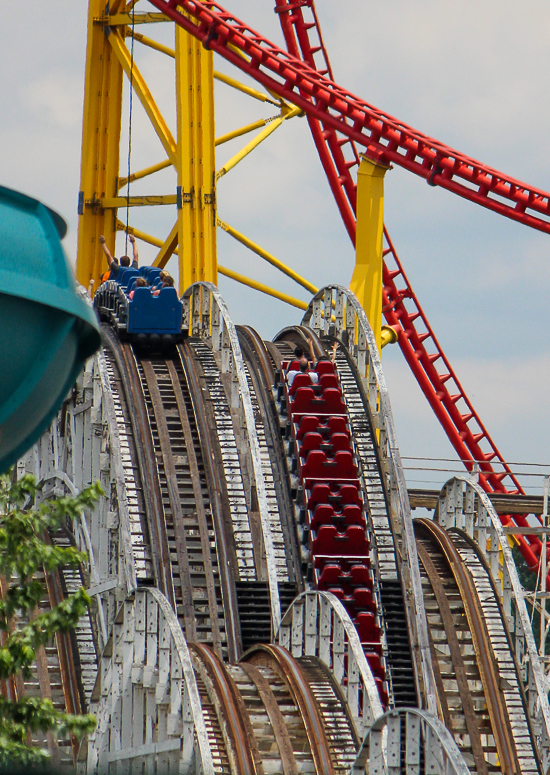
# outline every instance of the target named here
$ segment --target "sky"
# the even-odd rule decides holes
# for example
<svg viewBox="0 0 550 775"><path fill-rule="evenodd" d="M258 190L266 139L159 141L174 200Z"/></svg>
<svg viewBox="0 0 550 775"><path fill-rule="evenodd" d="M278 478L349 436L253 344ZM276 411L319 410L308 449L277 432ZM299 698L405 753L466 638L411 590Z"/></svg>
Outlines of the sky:
<svg viewBox="0 0 550 775"><path fill-rule="evenodd" d="M464 0L460 3L353 0L317 0L317 10L336 81L363 99L458 150L527 183L550 191L550 100L547 74L550 70L550 5L539 0ZM537 468L514 466L516 470L550 474L549 433L550 336L549 331L550 265L549 236L512 222L396 168L386 175L385 220L410 281L441 345L494 441L508 461L547 464ZM57 0L54 6L37 2L23 8L3 4L0 32L0 183L37 197L61 213L70 224L65 246L71 261L75 259L87 13L85 0ZM318 286L331 282L349 283L355 259L304 119L293 118L218 183L218 215ZM397 346L384 348L383 362L410 487L438 487L450 474L425 468L461 468L457 464L407 459L456 457L406 365ZM300 311L221 277L219 284L235 321L255 326L265 339L301 319ZM218 230L218 263L307 301L308 293ZM216 84L216 135L275 114L276 108L242 96L222 84ZM170 126L174 120L173 62L136 43L134 56ZM280 46L283 42L272 0L224 0L227 8ZM136 170L164 159L162 148L134 100L132 123L131 169ZM152 208L129 221L162 238L176 219L172 208ZM169 170L134 186L132 193L173 193L176 179ZM218 148L218 168L241 148L241 139ZM124 106L121 175L126 173L128 110ZM173 33L165 24L145 32L168 44ZM540 490L542 477L523 480L533 493ZM216 59L215 68L236 76L231 67ZM142 245L143 260L152 260L154 253ZM137 11L147 8L147 0L139 0Z"/></svg>

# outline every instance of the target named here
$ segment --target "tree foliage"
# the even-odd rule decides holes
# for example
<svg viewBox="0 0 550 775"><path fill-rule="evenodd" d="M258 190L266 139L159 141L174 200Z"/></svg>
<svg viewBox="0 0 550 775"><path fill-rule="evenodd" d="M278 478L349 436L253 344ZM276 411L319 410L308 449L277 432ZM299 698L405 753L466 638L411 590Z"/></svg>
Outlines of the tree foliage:
<svg viewBox="0 0 550 775"><path fill-rule="evenodd" d="M50 644L56 633L66 633L75 627L88 608L90 599L83 587L49 610L37 614L39 603L45 598L45 586L37 576L42 569L48 574L65 567L76 567L86 559L86 555L73 548L58 547L46 540L47 532L55 532L69 519L77 517L103 493L97 483L74 497L63 497L34 505L38 487L33 476L25 476L16 481L9 472L0 476L0 577L3 581L0 599L0 681L5 686L18 675L25 679L30 677L38 648ZM51 732L58 736L75 735L78 739L95 728L95 718L90 715L74 715L58 712L49 699L26 697L13 699L0 695L0 768L5 769L7 765L32 766L48 760L48 752L29 745L30 734L40 731L44 734Z"/></svg>

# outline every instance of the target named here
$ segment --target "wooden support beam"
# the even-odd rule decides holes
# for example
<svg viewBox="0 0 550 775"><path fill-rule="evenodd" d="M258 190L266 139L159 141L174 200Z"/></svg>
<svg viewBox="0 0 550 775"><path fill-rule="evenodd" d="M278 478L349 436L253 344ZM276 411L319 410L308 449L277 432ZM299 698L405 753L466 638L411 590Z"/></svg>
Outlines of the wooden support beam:
<svg viewBox="0 0 550 775"><path fill-rule="evenodd" d="M519 495L515 495L500 493L490 493L488 496L498 514L533 514L540 515L543 511L543 496ZM408 491L411 509L424 508L431 510L435 509L441 492L437 490L409 489Z"/></svg>

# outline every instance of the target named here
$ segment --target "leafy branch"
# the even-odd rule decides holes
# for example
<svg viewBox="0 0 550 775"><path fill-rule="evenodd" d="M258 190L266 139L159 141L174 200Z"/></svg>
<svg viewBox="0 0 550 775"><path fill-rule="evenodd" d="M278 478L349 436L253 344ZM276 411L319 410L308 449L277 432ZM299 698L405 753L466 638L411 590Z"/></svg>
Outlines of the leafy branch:
<svg viewBox="0 0 550 775"><path fill-rule="evenodd" d="M57 633L66 633L75 627L90 605L90 599L83 587L49 610L35 614L46 594L44 583L36 576L43 571L49 575L65 567L77 567L86 560L86 555L72 547L57 547L47 537L56 531L69 520L77 518L103 494L99 484L94 484L75 496L67 496L33 505L39 488L34 477L25 476L16 481L9 472L0 476L0 681L11 681L19 674L25 680L31 676L38 649L49 644ZM14 700L0 695L0 767L15 763L22 766L36 764L47 759L48 753L27 743L31 734L39 731L64 736L71 734L79 738L95 729L95 718L90 715L73 715L57 711L49 699L22 696Z"/></svg>

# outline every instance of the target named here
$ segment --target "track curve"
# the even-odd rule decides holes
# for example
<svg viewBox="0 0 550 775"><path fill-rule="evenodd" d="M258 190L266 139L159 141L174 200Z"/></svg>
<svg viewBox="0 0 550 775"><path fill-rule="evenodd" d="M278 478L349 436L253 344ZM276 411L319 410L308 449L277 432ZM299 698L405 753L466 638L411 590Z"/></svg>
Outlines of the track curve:
<svg viewBox="0 0 550 775"><path fill-rule="evenodd" d="M415 520L415 527L431 640L441 712L447 727L453 734L472 771L479 773L500 772L541 772L518 669L513 654L511 642L490 574L473 542L458 529L446 532L430 520Z"/></svg>
<svg viewBox="0 0 550 775"><path fill-rule="evenodd" d="M431 185L437 185L500 214L550 234L550 195L499 172L425 135L365 102L260 35L215 2L188 0L176 3L172 0L149 0L152 4L183 28L220 55L267 88L364 148L375 160L396 164L422 177Z"/></svg>

